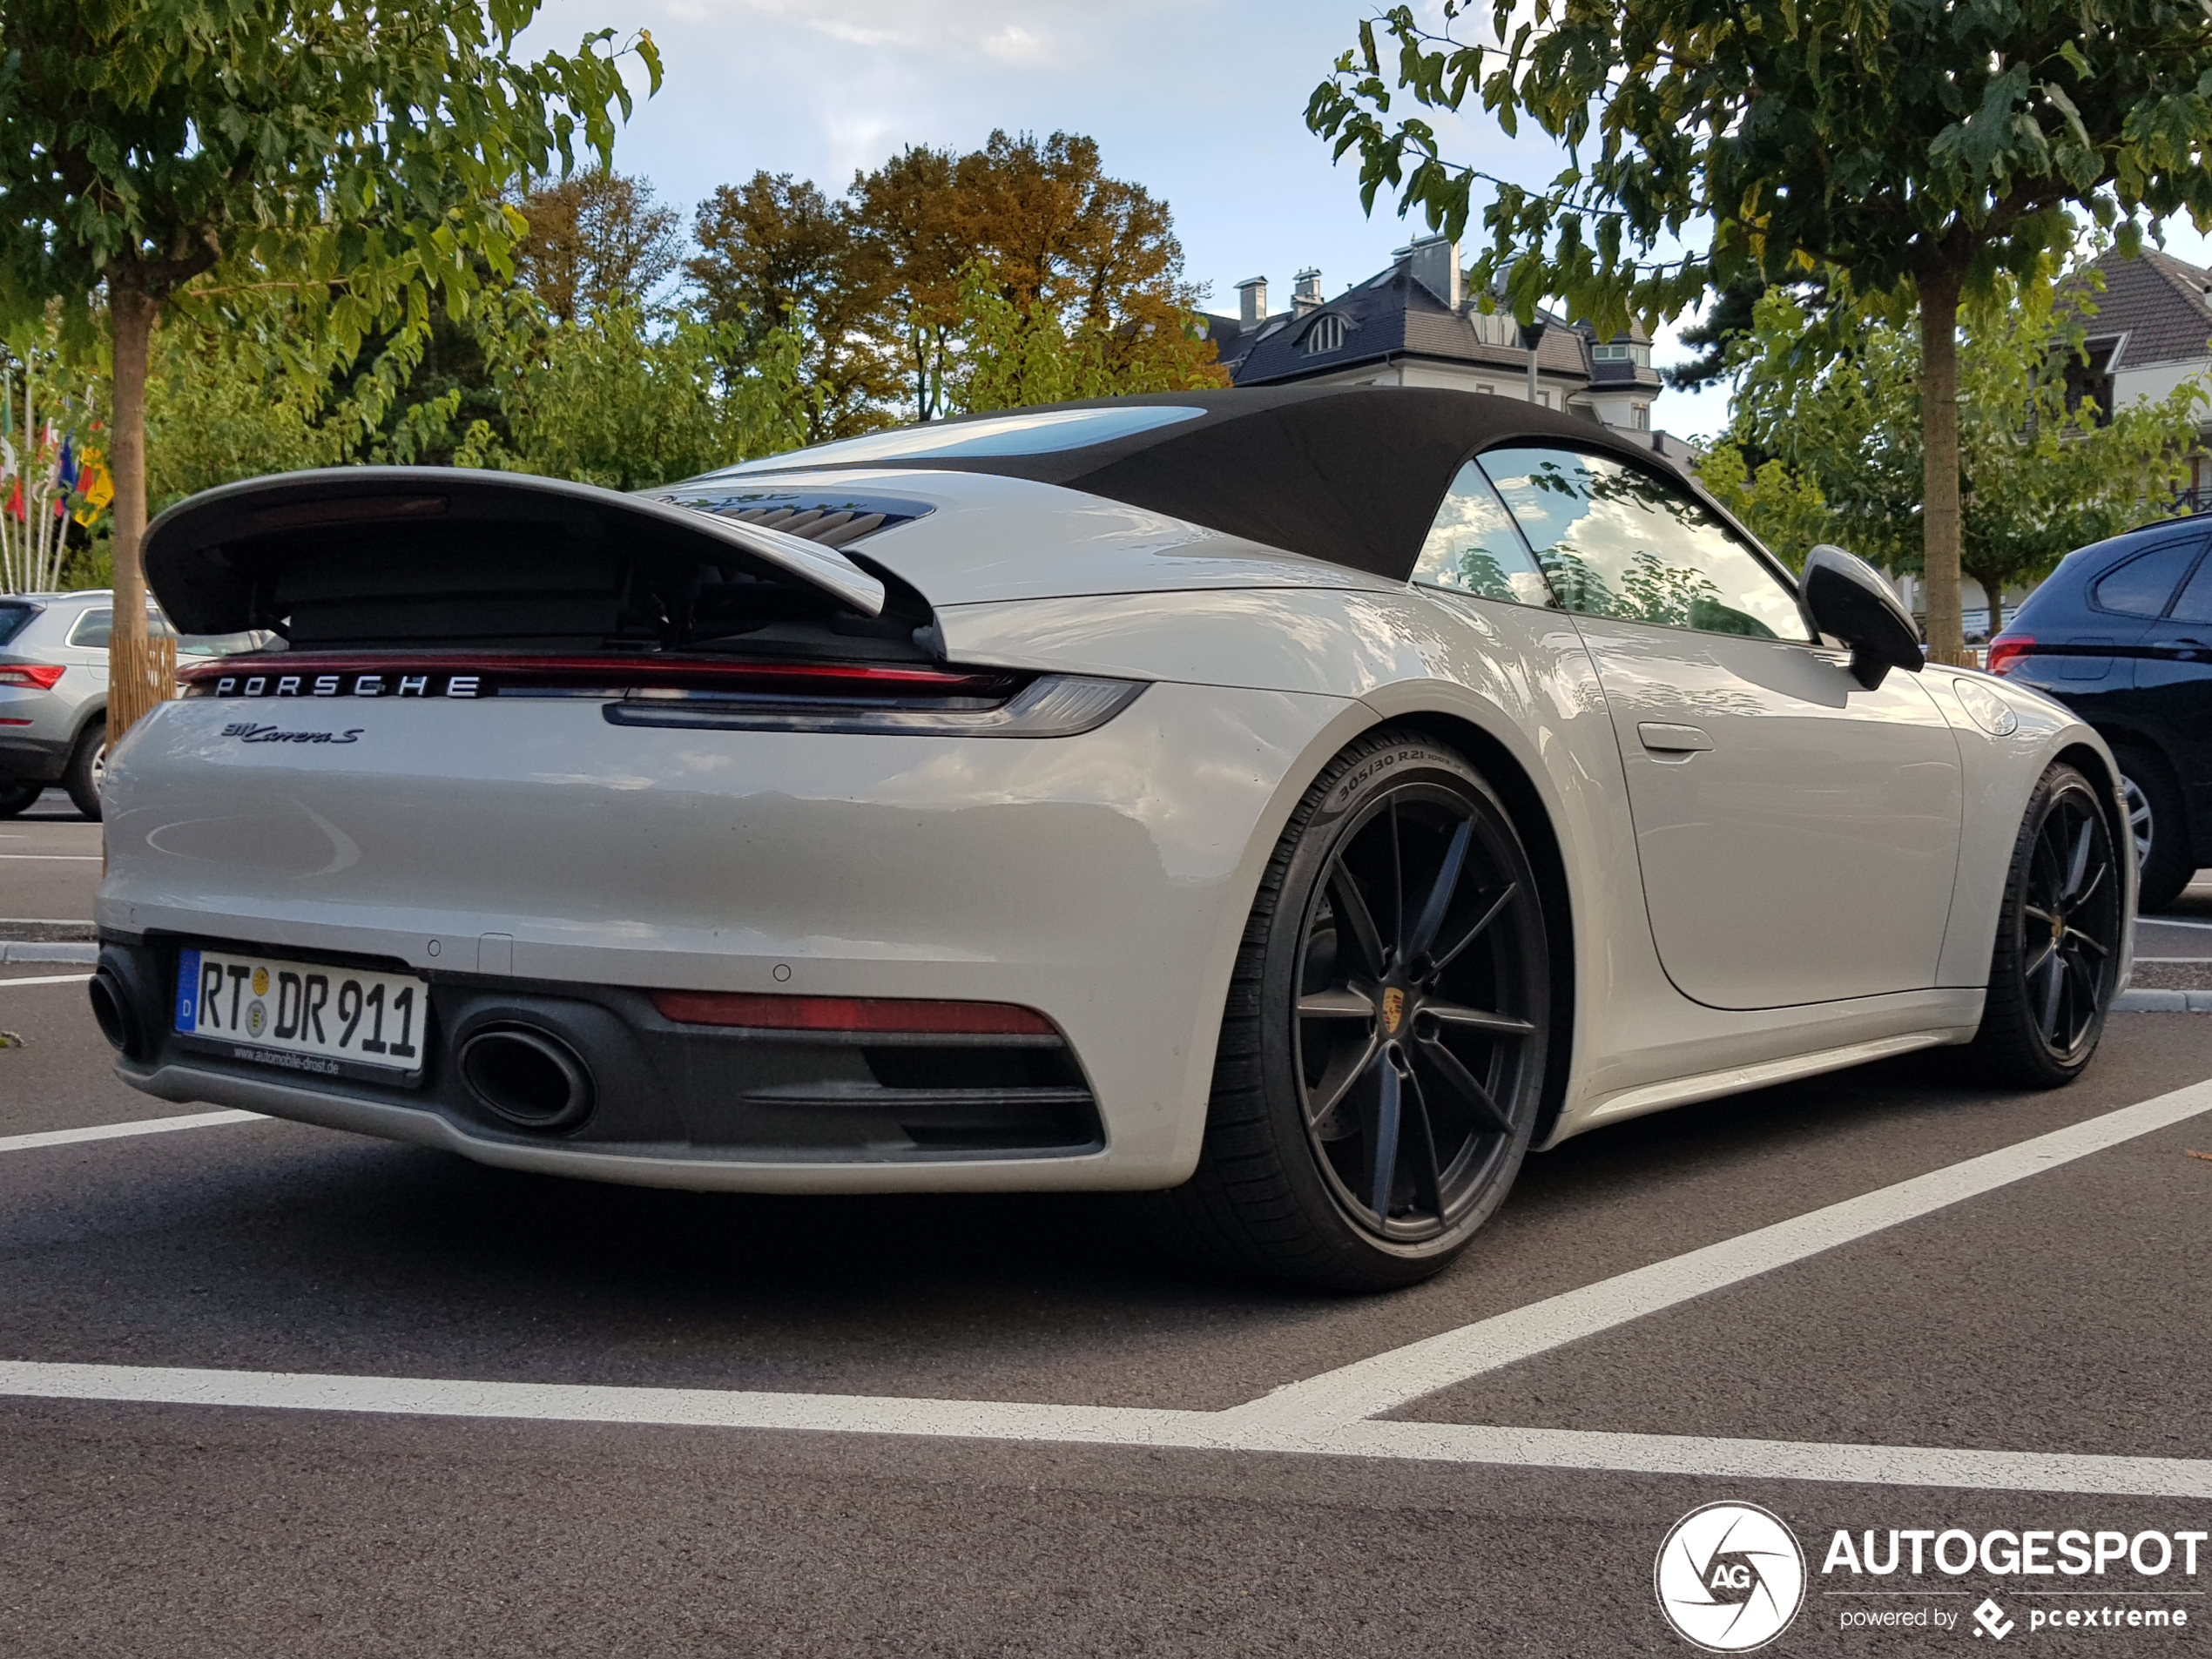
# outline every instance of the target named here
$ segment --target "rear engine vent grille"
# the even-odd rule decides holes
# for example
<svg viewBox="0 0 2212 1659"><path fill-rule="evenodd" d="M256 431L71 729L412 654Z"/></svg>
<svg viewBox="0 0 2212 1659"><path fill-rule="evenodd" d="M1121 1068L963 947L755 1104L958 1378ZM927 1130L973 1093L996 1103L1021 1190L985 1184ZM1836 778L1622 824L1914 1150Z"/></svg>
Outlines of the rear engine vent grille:
<svg viewBox="0 0 2212 1659"><path fill-rule="evenodd" d="M844 548L925 516L934 509L926 503L900 499L842 496L833 498L751 492L743 495L717 496L665 495L658 497L671 504L796 536L830 548Z"/></svg>

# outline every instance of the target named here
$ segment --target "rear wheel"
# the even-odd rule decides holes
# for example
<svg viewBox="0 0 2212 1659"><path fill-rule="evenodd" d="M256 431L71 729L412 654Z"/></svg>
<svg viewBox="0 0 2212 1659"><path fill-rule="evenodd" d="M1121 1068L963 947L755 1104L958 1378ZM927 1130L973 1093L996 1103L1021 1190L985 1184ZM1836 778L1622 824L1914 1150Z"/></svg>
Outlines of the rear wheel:
<svg viewBox="0 0 2212 1659"><path fill-rule="evenodd" d="M2140 875L2139 910L2154 913L2167 908L2182 894L2195 872L2181 794L2163 761L2155 753L2130 746L2114 750L2121 773L2121 788Z"/></svg>
<svg viewBox="0 0 2212 1659"><path fill-rule="evenodd" d="M2063 763L2050 766L2039 784L2016 841L1993 954L1987 997L1976 1045L1991 1068L2007 1081L2031 1087L2058 1087L2078 1077L2095 1050L2116 985L2117 957L2123 928L2121 858L2099 793L2079 771Z"/></svg>
<svg viewBox="0 0 2212 1659"><path fill-rule="evenodd" d="M97 820L102 817L101 786L106 756L105 723L104 718L94 721L81 733L64 771L62 785L78 811L88 818Z"/></svg>
<svg viewBox="0 0 2212 1659"><path fill-rule="evenodd" d="M1421 735L1386 732L1361 740L1338 758L1306 794L1278 842L1250 920L1229 995L1202 1162L1182 1201L1220 1244L1249 1265L1316 1288L1383 1290L1426 1278L1451 1260L1502 1200L1524 1158L1540 1109L1549 1040L1549 968L1541 897L1523 846L1504 804L1464 758Z"/></svg>
<svg viewBox="0 0 2212 1659"><path fill-rule="evenodd" d="M45 786L39 783L0 780L0 820L16 817L37 800L44 792Z"/></svg>

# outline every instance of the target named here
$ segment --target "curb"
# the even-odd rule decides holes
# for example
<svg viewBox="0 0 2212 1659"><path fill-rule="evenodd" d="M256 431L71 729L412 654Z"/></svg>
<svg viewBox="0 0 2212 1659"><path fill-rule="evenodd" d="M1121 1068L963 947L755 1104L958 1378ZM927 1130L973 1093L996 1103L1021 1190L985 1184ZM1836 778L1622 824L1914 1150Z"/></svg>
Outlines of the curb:
<svg viewBox="0 0 2212 1659"><path fill-rule="evenodd" d="M2212 990L2194 990L2144 988L2123 991L2114 998L2111 1011L2122 1013L2149 1012L2212 1013Z"/></svg>
<svg viewBox="0 0 2212 1659"><path fill-rule="evenodd" d="M74 964L89 966L97 963L98 957L98 946L91 943L46 942L0 942L0 964Z"/></svg>

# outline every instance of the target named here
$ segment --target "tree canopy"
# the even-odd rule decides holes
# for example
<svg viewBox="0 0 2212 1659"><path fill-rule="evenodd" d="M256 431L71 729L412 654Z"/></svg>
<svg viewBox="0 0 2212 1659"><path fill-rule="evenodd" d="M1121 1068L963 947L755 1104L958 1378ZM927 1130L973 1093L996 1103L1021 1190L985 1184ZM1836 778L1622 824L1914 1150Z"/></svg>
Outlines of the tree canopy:
<svg viewBox="0 0 2212 1659"><path fill-rule="evenodd" d="M1309 125L1359 158L1362 197L1370 206L1384 185L1456 236L1470 219L1477 185L1488 191L1474 285L1499 281L1524 321L1546 295L1557 294L1602 331L1675 315L1704 293L1755 278L1778 283L1831 266L1864 294L1906 289L1919 304L1925 565L1932 651L1959 656L1959 451L1955 345L1959 300L1991 293L2000 273L2027 276L2078 235L2077 209L2114 231L2123 253L2174 213L2212 226L2212 12L2171 0L1543 0L1490 9L1492 43L1461 42L1451 30L1474 6L1446 0L1441 33L1401 5L1367 23L1309 102ZM1430 121L1392 109L1399 92L1424 109L1482 108L1510 135L1524 119L1568 150L1566 167L1538 190L1447 158Z"/></svg>
<svg viewBox="0 0 2212 1659"><path fill-rule="evenodd" d="M2078 268L2059 280L2000 275L1988 294L1966 306L1959 395L1961 488L1961 566L1991 597L1993 632L2001 623L2002 590L2041 577L2068 551L2142 522L2183 482L2206 398L2202 388L2184 382L2162 400L2111 411L2069 395L2067 367L2079 360L2101 289L2094 269ZM1700 463L1703 482L1793 563L1816 542L1834 542L1898 570L1919 570L1922 555L1919 334L1891 307L1856 300L1845 291L1813 298L1773 289L1758 300L1750 327L1730 345L1728 367L1738 380L1731 432Z"/></svg>
<svg viewBox="0 0 2212 1659"><path fill-rule="evenodd" d="M137 557L145 516L144 398L150 343L158 310L190 283L201 307L282 287L311 308L314 341L347 352L396 316L426 319L434 293L462 304L486 267L504 273L524 223L502 198L516 181L573 165L579 141L608 160L617 113L631 107L610 30L589 35L575 52L518 62L512 49L539 0L393 0L368 9L341 0L9 0L0 30L0 314L23 319L58 300L71 327L84 327L103 300L111 341L115 579L118 595L111 730L119 732L164 685L144 668L144 584ZM660 64L649 36L630 43L658 86Z"/></svg>
<svg viewBox="0 0 2212 1659"><path fill-rule="evenodd" d="M702 252L687 265L707 319L737 327L749 343L786 324L801 334L810 374L823 389L820 436L840 435L885 421L887 402L902 401L913 419L934 419L952 408L952 383L971 376L959 360L966 281L975 260L983 261L1000 297L1024 318L1041 308L1076 333L1154 340L1179 329L1198 295L1186 281L1168 206L1138 185L1109 177L1094 139L1061 132L1044 138L994 132L982 147L968 154L913 145L855 179L843 198L831 199L813 183L765 172L720 190L699 208L695 232Z"/></svg>

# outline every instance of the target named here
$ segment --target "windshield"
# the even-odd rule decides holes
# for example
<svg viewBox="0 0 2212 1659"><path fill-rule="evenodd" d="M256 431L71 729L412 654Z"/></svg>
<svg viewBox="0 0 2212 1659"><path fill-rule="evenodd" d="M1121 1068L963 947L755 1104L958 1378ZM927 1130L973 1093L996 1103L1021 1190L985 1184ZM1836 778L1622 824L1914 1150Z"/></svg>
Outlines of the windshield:
<svg viewBox="0 0 2212 1659"><path fill-rule="evenodd" d="M1149 406L1034 412L907 428L828 443L748 462L712 474L711 477L829 465L1050 454L1090 446L1197 418L1205 411L1196 407Z"/></svg>

